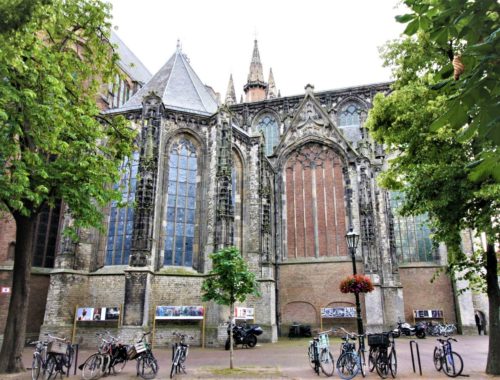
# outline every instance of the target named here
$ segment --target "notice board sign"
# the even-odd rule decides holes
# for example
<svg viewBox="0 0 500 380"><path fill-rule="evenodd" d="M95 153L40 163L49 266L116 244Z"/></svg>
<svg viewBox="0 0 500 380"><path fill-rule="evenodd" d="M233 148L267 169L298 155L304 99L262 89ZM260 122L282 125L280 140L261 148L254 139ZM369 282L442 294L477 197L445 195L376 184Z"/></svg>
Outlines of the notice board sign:
<svg viewBox="0 0 500 380"><path fill-rule="evenodd" d="M414 310L414 318L423 318L440 319L444 318L444 315L443 310L439 309L429 309L427 310Z"/></svg>
<svg viewBox="0 0 500 380"><path fill-rule="evenodd" d="M236 319L243 319L247 320L249 319L253 320L255 318L254 309L255 308L241 307L235 307L234 311L234 315Z"/></svg>
<svg viewBox="0 0 500 380"><path fill-rule="evenodd" d="M356 312L355 307L333 307L331 308L321 308L321 318L355 318L356 316Z"/></svg>
<svg viewBox="0 0 500 380"><path fill-rule="evenodd" d="M76 319L78 322L85 321L94 321L98 322L107 321L113 321L115 322L119 320L120 312L120 307L82 307L77 309Z"/></svg>
<svg viewBox="0 0 500 380"><path fill-rule="evenodd" d="M203 306L157 306L155 313L155 319L160 320L188 319L204 319L204 310Z"/></svg>

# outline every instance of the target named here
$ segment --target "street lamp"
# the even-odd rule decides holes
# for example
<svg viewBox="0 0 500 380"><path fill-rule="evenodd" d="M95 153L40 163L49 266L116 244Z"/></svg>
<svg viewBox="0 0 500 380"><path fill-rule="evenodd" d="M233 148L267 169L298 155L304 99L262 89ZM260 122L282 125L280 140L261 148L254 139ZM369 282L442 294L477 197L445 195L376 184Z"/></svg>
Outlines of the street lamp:
<svg viewBox="0 0 500 380"><path fill-rule="evenodd" d="M353 270L353 274L356 275L357 273L355 259L355 253L358 245L359 239L359 235L354 232L352 227L350 227L348 232L345 236L348 248L351 255ZM355 297L357 317L357 322L358 334L361 335L363 334L363 324L361 314L361 310L359 298L359 293L355 291Z"/></svg>

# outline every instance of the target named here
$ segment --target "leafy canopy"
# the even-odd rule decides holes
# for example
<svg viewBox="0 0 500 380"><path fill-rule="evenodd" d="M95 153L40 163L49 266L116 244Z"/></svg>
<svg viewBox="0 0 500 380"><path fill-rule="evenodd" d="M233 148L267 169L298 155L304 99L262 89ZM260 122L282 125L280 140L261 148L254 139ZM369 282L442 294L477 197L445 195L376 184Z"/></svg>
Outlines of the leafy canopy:
<svg viewBox="0 0 500 380"><path fill-rule="evenodd" d="M104 119L96 103L102 83L111 83L119 73L117 66L118 58L108 41L110 30L110 5L104 1L92 0L54 0L36 2L31 11L31 16L19 28L12 28L0 34L0 125L0 160L2 169L0 173L0 207L14 214L29 216L36 214L43 204L54 205L55 201L62 200L68 205L76 220L75 226L99 226L101 222L100 207L114 199L119 199L119 193L108 186L119 179L118 168L124 157L130 155L135 134L123 118Z"/></svg>
<svg viewBox="0 0 500 380"><path fill-rule="evenodd" d="M500 183L500 124L500 81L499 68L500 36L500 3L496 0L403 0L412 12L395 18L400 22L408 24L405 30L405 35L412 36L419 34L425 37L429 50L424 51L422 58L427 61L419 65L419 72L424 75L430 73L434 74L433 88L446 96L446 105L441 113L435 116L431 125L432 132L448 126L458 131L457 138L461 141L478 141L482 148L477 154L474 162L470 164L471 170L468 176L475 181L480 181L490 176ZM457 78L452 75L456 62L452 63L454 57L459 57L464 66L464 73Z"/></svg>
<svg viewBox="0 0 500 380"><path fill-rule="evenodd" d="M233 247L228 247L213 253L209 256L212 261L212 268L202 285L203 301L214 301L219 304L232 306L237 301L244 302L248 295L259 295L255 274L249 270L245 261L237 248Z"/></svg>

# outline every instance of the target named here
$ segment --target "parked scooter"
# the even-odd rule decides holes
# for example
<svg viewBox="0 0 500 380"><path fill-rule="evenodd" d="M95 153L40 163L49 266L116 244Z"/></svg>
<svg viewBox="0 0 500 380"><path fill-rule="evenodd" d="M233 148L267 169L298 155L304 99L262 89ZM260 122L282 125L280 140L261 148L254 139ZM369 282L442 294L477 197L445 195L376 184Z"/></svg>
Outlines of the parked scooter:
<svg viewBox="0 0 500 380"><path fill-rule="evenodd" d="M254 348L257 343L257 336L261 335L263 332L262 328L258 325L251 325L249 326L245 323L241 325L234 324L232 329L233 333L233 343L234 347L241 345L244 347ZM231 324L229 324L227 329L228 337L225 344L225 350L230 350L230 339L229 337Z"/></svg>
<svg viewBox="0 0 500 380"><path fill-rule="evenodd" d="M394 337L397 338L402 335L409 336L413 336L414 334L417 338L421 339L425 338L426 334L426 326L424 322L420 322L416 324L413 328L409 323L399 321L396 328L392 332Z"/></svg>

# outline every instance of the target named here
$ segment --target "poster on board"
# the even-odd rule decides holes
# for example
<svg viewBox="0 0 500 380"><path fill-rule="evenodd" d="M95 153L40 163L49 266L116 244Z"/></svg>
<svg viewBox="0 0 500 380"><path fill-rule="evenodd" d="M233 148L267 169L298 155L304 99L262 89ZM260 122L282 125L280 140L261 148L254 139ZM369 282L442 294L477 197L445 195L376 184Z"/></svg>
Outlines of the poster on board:
<svg viewBox="0 0 500 380"><path fill-rule="evenodd" d="M235 318L238 319L246 319L244 320L254 319L254 308L242 307L235 307L234 314Z"/></svg>
<svg viewBox="0 0 500 380"><path fill-rule="evenodd" d="M91 307L83 307L77 309L77 315L76 317L77 321L117 321L119 318L120 311L119 307L101 307L97 308Z"/></svg>
<svg viewBox="0 0 500 380"><path fill-rule="evenodd" d="M203 319L204 315L204 310L203 306L157 306L155 313L155 319L159 320L178 319Z"/></svg>
<svg viewBox="0 0 500 380"><path fill-rule="evenodd" d="M356 312L354 307L334 307L332 308L321 308L321 318L355 318L356 316Z"/></svg>

